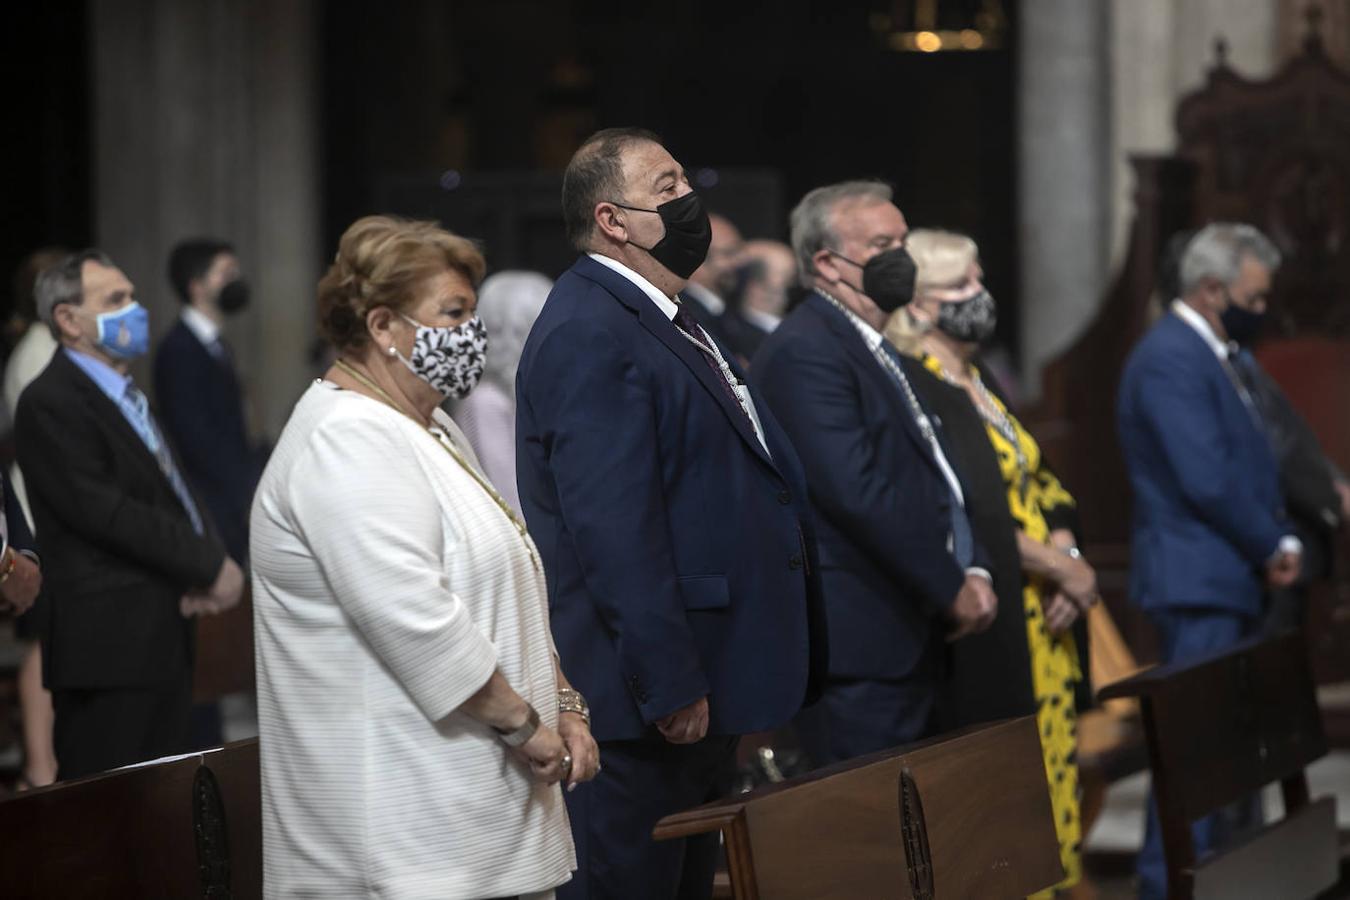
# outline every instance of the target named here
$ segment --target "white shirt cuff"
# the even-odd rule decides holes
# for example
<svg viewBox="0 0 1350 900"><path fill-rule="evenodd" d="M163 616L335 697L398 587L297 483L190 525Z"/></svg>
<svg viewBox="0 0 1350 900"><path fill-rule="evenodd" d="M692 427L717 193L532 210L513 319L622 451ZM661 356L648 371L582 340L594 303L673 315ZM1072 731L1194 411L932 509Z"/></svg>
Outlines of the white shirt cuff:
<svg viewBox="0 0 1350 900"><path fill-rule="evenodd" d="M1302 554L1303 550L1303 545L1299 538L1293 535L1284 535L1280 540L1277 549L1277 553L1298 554Z"/></svg>
<svg viewBox="0 0 1350 900"><path fill-rule="evenodd" d="M978 576L984 579L992 585L992 576L989 571L981 567L970 567L965 570L965 574L969 576L973 575Z"/></svg>

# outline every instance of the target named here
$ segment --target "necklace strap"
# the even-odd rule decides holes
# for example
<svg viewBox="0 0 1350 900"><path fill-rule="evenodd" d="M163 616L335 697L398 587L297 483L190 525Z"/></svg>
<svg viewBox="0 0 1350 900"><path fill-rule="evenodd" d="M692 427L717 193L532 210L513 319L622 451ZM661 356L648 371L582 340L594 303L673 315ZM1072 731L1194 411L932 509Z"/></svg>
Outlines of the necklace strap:
<svg viewBox="0 0 1350 900"><path fill-rule="evenodd" d="M335 366L375 393L378 399L422 427L459 465L494 502L526 544L531 560L538 570L539 562L525 524L497 490L463 455L446 432L441 427L424 425L408 413L384 390L345 361L339 358L335 362Z"/></svg>

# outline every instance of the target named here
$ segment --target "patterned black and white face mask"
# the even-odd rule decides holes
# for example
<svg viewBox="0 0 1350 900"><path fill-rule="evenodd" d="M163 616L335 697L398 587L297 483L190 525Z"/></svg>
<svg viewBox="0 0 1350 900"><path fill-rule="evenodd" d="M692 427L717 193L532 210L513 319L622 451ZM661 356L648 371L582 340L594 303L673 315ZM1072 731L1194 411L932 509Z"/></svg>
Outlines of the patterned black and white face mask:
<svg viewBox="0 0 1350 900"><path fill-rule="evenodd" d="M997 310L994 300L988 291L983 289L978 293L962 301L942 302L938 310L937 327L952 338L964 342L982 344L993 336L997 322Z"/></svg>
<svg viewBox="0 0 1350 900"><path fill-rule="evenodd" d="M461 399L468 395L478 383L484 371L488 341L486 327L477 315L455 327L438 327L426 326L406 316L405 320L416 327L415 341L410 360L398 353L399 357L412 373L426 382L444 396Z"/></svg>

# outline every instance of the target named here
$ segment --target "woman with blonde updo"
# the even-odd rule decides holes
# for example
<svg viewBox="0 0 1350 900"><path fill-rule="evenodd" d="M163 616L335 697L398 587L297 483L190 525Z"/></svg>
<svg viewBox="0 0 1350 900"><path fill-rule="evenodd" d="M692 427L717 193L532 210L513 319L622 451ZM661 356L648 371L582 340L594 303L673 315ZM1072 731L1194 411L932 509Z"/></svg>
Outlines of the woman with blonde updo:
<svg viewBox="0 0 1350 900"><path fill-rule="evenodd" d="M592 778L600 765L585 702L566 682L553 653L540 557L520 520L483 475L467 442L439 404L472 391L484 368L487 336L474 311L485 260L473 243L430 224L374 215L357 221L343 234L335 262L318 286L319 328L338 354L335 364L298 401L261 481L252 510L252 552L264 818L265 896L365 896L421 898L548 897L576 866L560 785L572 788Z"/></svg>
<svg viewBox="0 0 1350 900"><path fill-rule="evenodd" d="M1077 550L1075 502L1044 461L1039 447L975 360L980 346L993 336L998 308L983 283L976 244L968 236L922 228L909 232L905 245L916 265L913 301L893 313L884 333L901 352L919 358L933 378L915 384L943 423L961 470L975 534L994 559L1000 611L994 629L959 642L953 647L952 694L955 725L1033 713L1037 716L1065 878L1057 889L1072 887L1081 875L1081 829L1076 751L1078 694L1084 685L1086 634L1080 619L1098 600L1095 573Z"/></svg>

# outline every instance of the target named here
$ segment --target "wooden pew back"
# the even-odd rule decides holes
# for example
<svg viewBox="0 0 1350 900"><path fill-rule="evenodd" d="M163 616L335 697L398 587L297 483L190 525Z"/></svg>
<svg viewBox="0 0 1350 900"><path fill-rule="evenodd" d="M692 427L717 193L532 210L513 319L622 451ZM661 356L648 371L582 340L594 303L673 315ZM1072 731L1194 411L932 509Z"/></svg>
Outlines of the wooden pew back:
<svg viewBox="0 0 1350 900"><path fill-rule="evenodd" d="M723 830L734 897L741 899L804 900L825 897L877 897L951 900L955 898L1023 897L1063 879L1035 719L1029 717L958 732L915 746L874 754L661 820L653 832L657 840Z"/></svg>
<svg viewBox="0 0 1350 900"><path fill-rule="evenodd" d="M1100 699L1140 698L1168 869L1170 896L1181 900L1194 896L1310 897L1336 882L1338 861L1334 800L1309 801L1305 767L1326 753L1326 743L1303 639L1292 633L1270 640L1250 643L1193 663L1156 667L1101 689ZM1237 846L1197 861L1189 827L1192 821L1242 799L1276 781L1282 785L1287 817Z"/></svg>
<svg viewBox="0 0 1350 900"><path fill-rule="evenodd" d="M4 897L15 900L61 897L102 898L228 898L244 900L261 896L262 872L260 778L257 740L250 740L172 761L114 771L17 795L0 803L0 871L5 871Z"/></svg>

